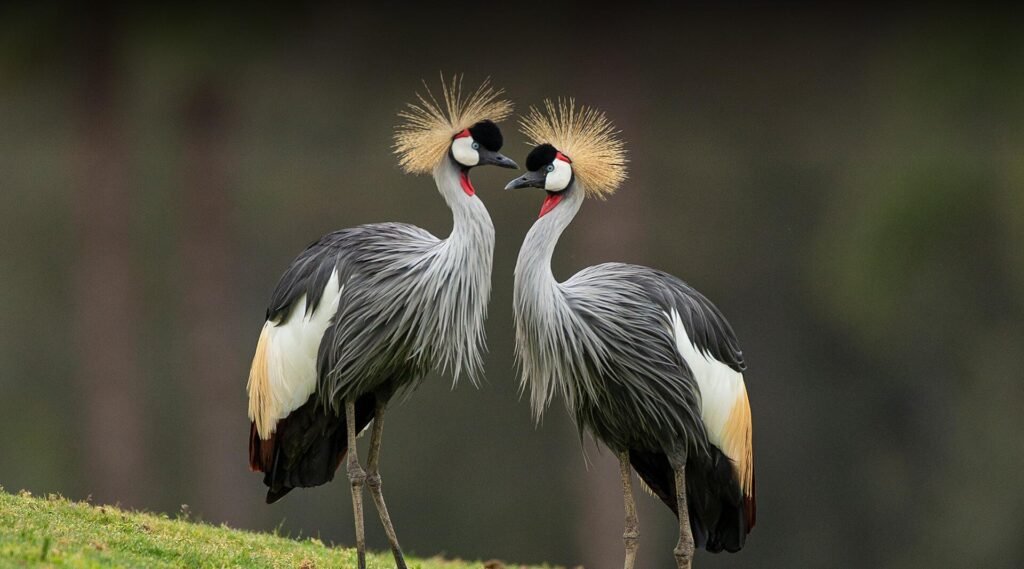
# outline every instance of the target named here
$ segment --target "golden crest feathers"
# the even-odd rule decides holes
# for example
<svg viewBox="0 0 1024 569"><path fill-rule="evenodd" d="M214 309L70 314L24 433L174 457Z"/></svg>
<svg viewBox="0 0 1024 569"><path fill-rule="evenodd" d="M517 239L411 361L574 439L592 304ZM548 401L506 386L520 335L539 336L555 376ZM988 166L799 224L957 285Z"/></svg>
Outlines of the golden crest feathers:
<svg viewBox="0 0 1024 569"><path fill-rule="evenodd" d="M574 99L559 99L557 103L546 98L543 111L531 106L527 115L520 119L520 130L536 145L549 143L569 158L572 162L573 171L588 195L602 199L612 194L627 177L625 149L618 132L602 111L586 106L576 108Z"/></svg>
<svg viewBox="0 0 1024 569"><path fill-rule="evenodd" d="M448 83L441 75L442 101L437 100L424 80L425 96L417 93L418 103L411 103L397 115L404 121L396 127L393 148L399 159L399 163L405 172L415 174L431 173L448 152L453 136L483 120L498 122L508 117L512 112L513 107L511 102L501 97L505 91L492 87L488 78L474 91L467 95L462 92L462 76L456 74Z"/></svg>

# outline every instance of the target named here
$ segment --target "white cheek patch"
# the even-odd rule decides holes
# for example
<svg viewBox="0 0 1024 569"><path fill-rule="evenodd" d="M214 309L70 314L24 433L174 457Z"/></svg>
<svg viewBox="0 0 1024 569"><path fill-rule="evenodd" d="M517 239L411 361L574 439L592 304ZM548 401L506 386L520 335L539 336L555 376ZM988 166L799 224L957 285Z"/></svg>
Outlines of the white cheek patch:
<svg viewBox="0 0 1024 569"><path fill-rule="evenodd" d="M570 164L560 159L556 159L552 163L555 169L548 173L545 178L545 190L554 191L560 191L565 189L568 185L572 176L572 169Z"/></svg>
<svg viewBox="0 0 1024 569"><path fill-rule="evenodd" d="M477 150L472 147L474 141L471 136L464 136L454 140L451 147L452 153L457 162L464 166L471 167L476 166L479 162L479 154Z"/></svg>

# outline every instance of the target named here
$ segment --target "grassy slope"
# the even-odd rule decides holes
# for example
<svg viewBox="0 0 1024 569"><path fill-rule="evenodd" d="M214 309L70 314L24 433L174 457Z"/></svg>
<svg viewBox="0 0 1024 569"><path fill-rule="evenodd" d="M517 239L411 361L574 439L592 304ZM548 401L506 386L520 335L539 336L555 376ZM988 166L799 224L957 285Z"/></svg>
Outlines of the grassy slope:
<svg viewBox="0 0 1024 569"><path fill-rule="evenodd" d="M326 546L317 539L295 540L267 534L242 531L220 526L170 519L167 515L124 511L113 507L73 502L60 497L36 498L26 493L15 495L5 493L0 487L0 567L44 565L66 567L286 567L294 568L355 567L355 550ZM409 559L409 569L456 569L481 568L485 564L431 559L427 560ZM372 569L394 568L391 554L369 554L368 565Z"/></svg>

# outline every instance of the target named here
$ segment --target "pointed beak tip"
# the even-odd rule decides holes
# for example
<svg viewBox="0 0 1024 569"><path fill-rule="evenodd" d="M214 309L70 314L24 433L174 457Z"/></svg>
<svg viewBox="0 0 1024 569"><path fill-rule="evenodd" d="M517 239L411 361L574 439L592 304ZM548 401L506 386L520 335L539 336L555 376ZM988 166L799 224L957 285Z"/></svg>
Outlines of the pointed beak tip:
<svg viewBox="0 0 1024 569"><path fill-rule="evenodd" d="M519 183L521 182L521 178L516 178L508 183L504 188L505 190L509 190L516 189L519 187Z"/></svg>
<svg viewBox="0 0 1024 569"><path fill-rule="evenodd" d="M510 158L501 154L498 154L495 163L499 167L511 169L517 169L519 168L516 162Z"/></svg>
<svg viewBox="0 0 1024 569"><path fill-rule="evenodd" d="M506 186L507 190L533 187L540 188L544 188L544 178L540 172L527 172L527 173L509 182Z"/></svg>

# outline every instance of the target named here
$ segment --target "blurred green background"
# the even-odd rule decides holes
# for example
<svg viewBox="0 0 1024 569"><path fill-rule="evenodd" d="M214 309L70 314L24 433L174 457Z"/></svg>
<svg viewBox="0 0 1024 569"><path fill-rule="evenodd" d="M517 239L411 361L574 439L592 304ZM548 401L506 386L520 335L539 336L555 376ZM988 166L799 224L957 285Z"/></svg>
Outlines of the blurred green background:
<svg viewBox="0 0 1024 569"><path fill-rule="evenodd" d="M1024 17L959 10L813 8L790 3L600 8L595 5L501 3L331 6L126 8L39 2L0 8L0 485L169 512L187 507L204 520L352 543L348 485L341 481L265 506L260 476L247 472L245 381L266 304L277 277L304 246L328 230L383 220L408 221L446 236L451 218L429 178L402 175L389 148L397 113L426 79L462 71L473 85L489 76L523 109L545 97L568 96L605 110L629 145L631 178L609 201L587 203L556 253L556 275L565 279L581 267L613 259L651 265L680 276L711 297L732 321L748 359L759 501L758 525L740 555L697 554L699 567L1024 567L1024 373ZM541 195L500 191L512 172L487 169L473 175L497 227L486 385L479 390L435 376L389 416L382 470L398 534L408 552L604 568L621 566L622 501L614 458L588 441L583 450L559 403L535 429L513 368L511 293L517 248L540 207ZM644 495L641 499L641 567L672 567L675 519L663 505ZM529 148L508 121L506 152L521 162ZM387 546L371 508L366 519L372 548Z"/></svg>

